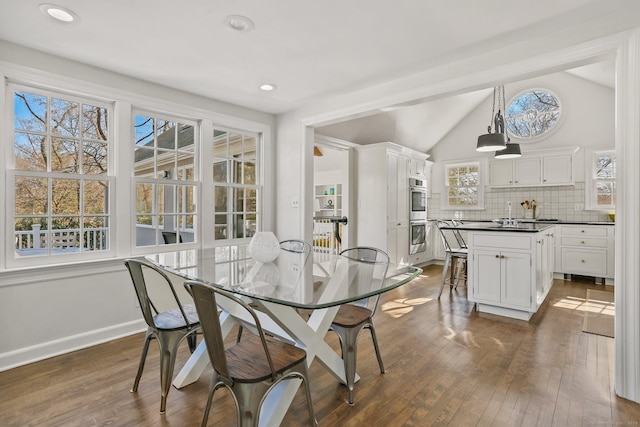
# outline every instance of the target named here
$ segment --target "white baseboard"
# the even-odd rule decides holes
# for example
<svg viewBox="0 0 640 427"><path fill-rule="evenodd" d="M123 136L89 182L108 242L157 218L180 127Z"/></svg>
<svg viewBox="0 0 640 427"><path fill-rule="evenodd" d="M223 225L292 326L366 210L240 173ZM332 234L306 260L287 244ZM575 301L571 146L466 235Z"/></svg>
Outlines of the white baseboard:
<svg viewBox="0 0 640 427"><path fill-rule="evenodd" d="M0 354L0 372L62 354L89 347L119 338L146 331L147 326L142 319L130 322L71 336L16 350Z"/></svg>

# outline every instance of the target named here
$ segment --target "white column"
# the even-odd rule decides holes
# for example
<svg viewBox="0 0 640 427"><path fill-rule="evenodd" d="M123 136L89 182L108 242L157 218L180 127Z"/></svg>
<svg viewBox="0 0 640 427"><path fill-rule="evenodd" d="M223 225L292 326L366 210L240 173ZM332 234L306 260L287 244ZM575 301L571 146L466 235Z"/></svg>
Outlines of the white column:
<svg viewBox="0 0 640 427"><path fill-rule="evenodd" d="M630 38L627 44L618 49L616 68L616 159L618 175L616 180L617 190L616 206L615 245L615 391L617 395L640 403L640 313L640 217L639 213L640 199L640 170L640 129L638 125L640 114L640 32L636 31Z"/></svg>

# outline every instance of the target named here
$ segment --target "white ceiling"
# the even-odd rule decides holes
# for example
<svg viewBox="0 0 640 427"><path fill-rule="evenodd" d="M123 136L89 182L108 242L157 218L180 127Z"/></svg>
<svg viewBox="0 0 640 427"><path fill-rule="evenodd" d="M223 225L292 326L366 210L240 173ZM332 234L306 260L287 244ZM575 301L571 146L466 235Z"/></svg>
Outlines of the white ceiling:
<svg viewBox="0 0 640 427"><path fill-rule="evenodd" d="M285 112L316 101L406 76L459 59L489 51L506 43L514 43L540 36L567 35L569 30L597 37L640 25L640 2L636 0L538 0L534 2L519 0L315 0L192 0L179 2L167 0L50 0L74 11L80 18L77 23L66 24L54 21L39 11L40 0L0 0L0 39L127 75L219 100L274 114ZM246 15L255 23L254 31L242 33L225 26L225 17L234 14ZM276 83L278 90L262 93L257 87L264 82Z"/></svg>
<svg viewBox="0 0 640 427"><path fill-rule="evenodd" d="M479 104L492 95L492 88L481 90L420 103L413 105L390 108L383 112L353 119L349 119L335 124L316 128L316 134L337 138L361 145L385 141L395 141L420 152L428 152L464 118L476 108ZM567 70L566 72L587 80L613 89L615 85L615 64L614 59L603 61Z"/></svg>

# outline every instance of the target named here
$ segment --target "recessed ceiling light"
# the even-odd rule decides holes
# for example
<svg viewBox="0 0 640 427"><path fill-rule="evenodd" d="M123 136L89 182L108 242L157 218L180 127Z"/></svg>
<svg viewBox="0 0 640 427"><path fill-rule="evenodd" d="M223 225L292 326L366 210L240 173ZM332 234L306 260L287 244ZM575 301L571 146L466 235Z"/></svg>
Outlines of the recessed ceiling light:
<svg viewBox="0 0 640 427"><path fill-rule="evenodd" d="M63 7L57 5L51 4L39 4L39 10L43 13L52 18L62 22L69 23L77 20L78 16L72 11Z"/></svg>
<svg viewBox="0 0 640 427"><path fill-rule="evenodd" d="M277 87L275 84L267 83L260 85L260 89L264 91L272 91L276 89Z"/></svg>
<svg viewBox="0 0 640 427"><path fill-rule="evenodd" d="M231 29L242 32L246 32L251 31L254 27L254 23L248 18L244 16L240 15L230 15L225 18L225 22Z"/></svg>

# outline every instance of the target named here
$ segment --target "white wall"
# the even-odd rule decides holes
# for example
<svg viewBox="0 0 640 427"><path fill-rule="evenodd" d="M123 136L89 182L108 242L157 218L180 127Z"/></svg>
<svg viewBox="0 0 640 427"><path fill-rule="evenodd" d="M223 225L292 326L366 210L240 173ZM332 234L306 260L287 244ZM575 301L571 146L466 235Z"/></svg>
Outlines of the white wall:
<svg viewBox="0 0 640 427"><path fill-rule="evenodd" d="M524 90L534 88L545 88L556 94L561 101L562 117L549 137L535 143L524 143L512 137L512 142L521 142L522 153L559 147L578 146L582 148L576 153L575 164L576 181L584 182L585 147L607 147L613 150L615 141L615 94L613 89L593 83L565 72L559 72L505 85L506 102ZM475 150L478 136L486 132L492 110L492 95L467 116L430 151L430 159L435 162L432 173L433 193L441 193L444 188L443 162L462 159L492 158L493 154L480 153Z"/></svg>
<svg viewBox="0 0 640 427"><path fill-rule="evenodd" d="M0 270L0 371L19 365L109 340L146 329L131 282L122 260L130 254L128 244L114 242L116 254L112 260L50 267L41 267L22 270ZM86 87L89 92L95 90L125 105L135 102L141 102L151 108L156 104L158 109L184 106L187 111L196 111L204 118L215 119L217 125L233 127L249 122L259 127L275 129L275 116L149 83L0 41L0 75L15 79L25 79L33 84L46 81L56 81L62 89L68 84L74 87ZM274 182L275 157L271 148L265 154L266 181L265 228L272 229L274 222ZM118 189L130 189L126 165L117 165L125 171L117 180ZM126 228L130 221L130 212L116 212L116 222ZM117 151L130 150L129 139L121 138ZM0 227L0 236L6 239L4 227ZM274 139L272 130L268 139ZM0 217L4 225L4 213Z"/></svg>

